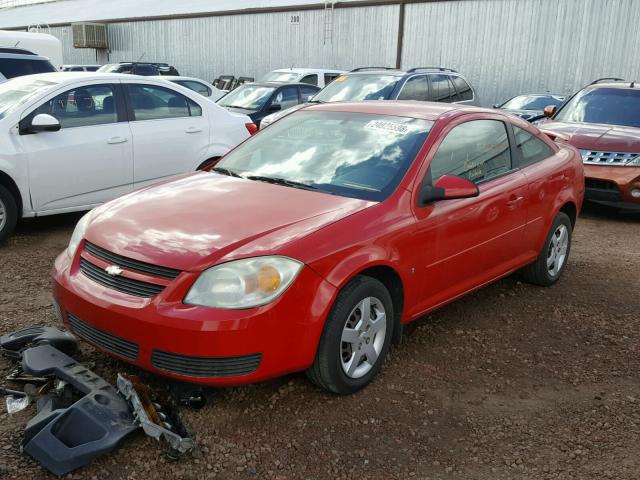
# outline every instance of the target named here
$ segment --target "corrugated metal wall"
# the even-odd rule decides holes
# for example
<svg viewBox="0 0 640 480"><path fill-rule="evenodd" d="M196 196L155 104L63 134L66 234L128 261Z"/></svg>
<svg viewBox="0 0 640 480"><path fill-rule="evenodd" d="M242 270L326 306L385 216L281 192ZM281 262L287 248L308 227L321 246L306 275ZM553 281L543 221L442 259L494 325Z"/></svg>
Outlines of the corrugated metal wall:
<svg viewBox="0 0 640 480"><path fill-rule="evenodd" d="M407 4L405 8L405 32L401 66L444 65L457 69L466 75L475 86L484 105L490 105L520 93L543 91L570 93L596 77L613 76L640 80L640 36L637 32L640 15L640 0L452 0L441 2ZM143 54L145 60L164 61L174 64L182 74L210 80L221 74L249 75L258 78L269 70L290 66L316 66L348 68L366 65L394 66L396 59L397 33L400 9L398 5L334 9L333 42L324 45L325 13L320 10L117 23L109 24L110 61L136 60ZM96 63L96 50L72 48L71 27L55 27L50 32L63 40L66 63ZM300 15L300 24L295 26L289 24L290 15ZM98 63L107 62L106 52L98 52Z"/></svg>
<svg viewBox="0 0 640 480"><path fill-rule="evenodd" d="M325 12L321 10L224 16L109 24L110 61L136 60L144 54L143 60L168 62L176 66L181 74L211 80L221 74L247 75L258 78L270 70L290 66L351 68L362 64L395 66L399 6L393 5L378 7L363 7L333 10L333 42L324 43ZM65 63L82 63L92 56L91 63L95 62L95 50L68 49L71 39L71 27L51 28L51 33L62 39L65 46ZM290 25L291 15L300 15L300 25Z"/></svg>
<svg viewBox="0 0 640 480"><path fill-rule="evenodd" d="M406 68L418 65L444 65L457 69L467 75L478 91L484 106L499 102L521 93L551 91L555 93L570 93L596 78L613 76L640 80L640 1L632 0L466 0L407 5L402 66Z"/></svg>

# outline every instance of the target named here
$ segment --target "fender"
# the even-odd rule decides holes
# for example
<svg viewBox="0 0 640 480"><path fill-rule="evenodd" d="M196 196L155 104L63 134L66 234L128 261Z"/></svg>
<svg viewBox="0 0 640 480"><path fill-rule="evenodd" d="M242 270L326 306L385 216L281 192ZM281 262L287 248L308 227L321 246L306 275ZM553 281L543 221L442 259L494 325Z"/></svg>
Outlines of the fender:
<svg viewBox="0 0 640 480"><path fill-rule="evenodd" d="M228 145L221 143L215 143L208 145L206 149L198 156L197 160L192 163L190 171L196 171L199 166L205 161L215 157L221 157L225 155L230 151L232 147Z"/></svg>
<svg viewBox="0 0 640 480"><path fill-rule="evenodd" d="M34 215L29 194L28 173L26 166L26 162L17 160L21 155L15 155L9 158L0 155L0 183L5 184L13 193L17 194L16 200L18 204L19 212L19 217L32 217Z"/></svg>

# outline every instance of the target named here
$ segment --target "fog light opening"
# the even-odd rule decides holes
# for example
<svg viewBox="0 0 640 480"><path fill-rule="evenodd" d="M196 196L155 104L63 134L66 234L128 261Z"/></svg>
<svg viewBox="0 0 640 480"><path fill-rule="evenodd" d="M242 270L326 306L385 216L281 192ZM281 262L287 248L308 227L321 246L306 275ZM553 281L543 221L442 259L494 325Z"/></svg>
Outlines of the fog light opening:
<svg viewBox="0 0 640 480"><path fill-rule="evenodd" d="M634 198L640 198L640 188L635 188L631 190L631 196Z"/></svg>

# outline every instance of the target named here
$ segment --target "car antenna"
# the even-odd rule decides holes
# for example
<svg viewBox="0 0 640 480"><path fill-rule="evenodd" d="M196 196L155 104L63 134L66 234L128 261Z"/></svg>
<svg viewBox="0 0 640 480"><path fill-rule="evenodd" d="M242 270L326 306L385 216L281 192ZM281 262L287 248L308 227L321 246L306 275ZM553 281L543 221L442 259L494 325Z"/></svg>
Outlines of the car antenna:
<svg viewBox="0 0 640 480"><path fill-rule="evenodd" d="M19 40L15 43L14 48L17 48L20 43L20 40Z"/></svg>
<svg viewBox="0 0 640 480"><path fill-rule="evenodd" d="M635 81L632 81L630 85L630 88L635 88Z"/></svg>
<svg viewBox="0 0 640 480"><path fill-rule="evenodd" d="M135 63L139 63L145 55L146 53L147 52L143 52L141 56L137 59Z"/></svg>

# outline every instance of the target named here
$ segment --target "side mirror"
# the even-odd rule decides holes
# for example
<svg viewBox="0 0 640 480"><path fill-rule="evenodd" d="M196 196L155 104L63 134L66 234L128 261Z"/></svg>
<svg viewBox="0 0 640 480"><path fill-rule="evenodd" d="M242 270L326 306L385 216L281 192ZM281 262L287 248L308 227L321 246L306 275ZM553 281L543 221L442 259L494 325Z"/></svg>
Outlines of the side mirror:
<svg viewBox="0 0 640 480"><path fill-rule="evenodd" d="M471 198L479 195L479 191L477 185L470 181L461 177L449 175L443 175L433 186L429 185L422 186L419 199L420 205L426 205L436 201L466 198Z"/></svg>
<svg viewBox="0 0 640 480"><path fill-rule="evenodd" d="M32 119L31 124L28 129L33 133L38 132L52 132L59 131L61 128L59 121L54 117L48 114L38 114Z"/></svg>
<svg viewBox="0 0 640 480"><path fill-rule="evenodd" d="M279 104L274 104L276 103L269 105L268 109L268 112L273 112L280 111L282 108L283 107Z"/></svg>
<svg viewBox="0 0 640 480"><path fill-rule="evenodd" d="M500 108L500 104L495 104L491 107L495 109L496 109Z"/></svg>
<svg viewBox="0 0 640 480"><path fill-rule="evenodd" d="M557 107L553 105L548 105L550 106L546 106L543 111L545 117L551 117L556 113L557 109Z"/></svg>

